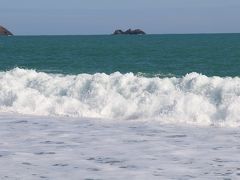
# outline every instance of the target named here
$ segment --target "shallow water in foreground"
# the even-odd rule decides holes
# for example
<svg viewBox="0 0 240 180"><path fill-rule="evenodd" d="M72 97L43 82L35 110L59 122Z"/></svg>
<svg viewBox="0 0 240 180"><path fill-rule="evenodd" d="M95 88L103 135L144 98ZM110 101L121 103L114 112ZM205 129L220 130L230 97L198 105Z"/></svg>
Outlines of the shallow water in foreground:
<svg viewBox="0 0 240 180"><path fill-rule="evenodd" d="M68 179L74 180L85 179L167 179L240 179L240 131L236 128L200 127L174 124L168 125L155 122L127 121L111 121L95 119L84 119L25 116L9 114L1 114L0 119L0 179Z"/></svg>

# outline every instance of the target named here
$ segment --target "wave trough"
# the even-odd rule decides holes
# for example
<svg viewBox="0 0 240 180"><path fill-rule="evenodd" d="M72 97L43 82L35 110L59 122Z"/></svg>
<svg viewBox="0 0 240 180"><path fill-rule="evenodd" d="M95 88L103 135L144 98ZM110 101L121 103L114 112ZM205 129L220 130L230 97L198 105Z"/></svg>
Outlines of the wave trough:
<svg viewBox="0 0 240 180"><path fill-rule="evenodd" d="M181 78L171 77L173 78L151 78L135 76L133 73L122 74L118 72L109 75L102 73L97 73L93 75L88 74L70 75L51 74L18 68L15 68L9 71L0 72L0 112L10 112L34 115L60 116L106 118L111 119L128 119L157 120L163 122L173 122L197 124L203 125L240 126L240 78L224 77L209 77L196 73L191 73Z"/></svg>

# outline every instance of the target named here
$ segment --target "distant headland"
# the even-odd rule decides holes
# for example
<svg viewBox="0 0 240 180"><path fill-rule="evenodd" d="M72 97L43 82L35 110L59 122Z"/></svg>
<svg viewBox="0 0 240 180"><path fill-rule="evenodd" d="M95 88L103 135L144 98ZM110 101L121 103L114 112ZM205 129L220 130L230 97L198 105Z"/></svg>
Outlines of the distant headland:
<svg viewBox="0 0 240 180"><path fill-rule="evenodd" d="M116 30L115 30L113 34L114 35L145 35L146 34L143 30L139 29L134 29L136 30L129 29L125 31L123 31L120 29Z"/></svg>
<svg viewBox="0 0 240 180"><path fill-rule="evenodd" d="M0 24L0 36L9 36L14 35L12 33L2 26Z"/></svg>

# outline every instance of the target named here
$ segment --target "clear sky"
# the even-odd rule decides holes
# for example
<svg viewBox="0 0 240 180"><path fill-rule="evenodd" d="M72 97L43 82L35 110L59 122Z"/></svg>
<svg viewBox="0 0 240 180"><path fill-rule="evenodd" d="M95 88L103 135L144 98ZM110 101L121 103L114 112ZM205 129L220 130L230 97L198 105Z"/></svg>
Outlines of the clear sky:
<svg viewBox="0 0 240 180"><path fill-rule="evenodd" d="M240 32L240 0L0 0L0 24L6 27L15 34L20 35L32 35L71 34L111 34L115 29L140 28L144 30L148 33L158 34L169 33L217 33Z"/></svg>

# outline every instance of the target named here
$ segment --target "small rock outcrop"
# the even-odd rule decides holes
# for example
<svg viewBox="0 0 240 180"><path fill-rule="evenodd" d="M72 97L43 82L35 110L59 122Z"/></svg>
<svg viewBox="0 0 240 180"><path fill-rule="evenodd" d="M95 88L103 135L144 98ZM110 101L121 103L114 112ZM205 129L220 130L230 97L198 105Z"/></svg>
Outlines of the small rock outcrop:
<svg viewBox="0 0 240 180"><path fill-rule="evenodd" d="M0 24L0 36L9 36L14 35L12 33L2 26Z"/></svg>
<svg viewBox="0 0 240 180"><path fill-rule="evenodd" d="M125 31L123 31L120 29L116 30L115 30L113 34L114 35L145 35L146 33L140 29L134 29L136 30L129 29Z"/></svg>
<svg viewBox="0 0 240 180"><path fill-rule="evenodd" d="M123 34L125 33L123 31L119 29L120 30L114 30L116 31L112 34L116 35Z"/></svg>

